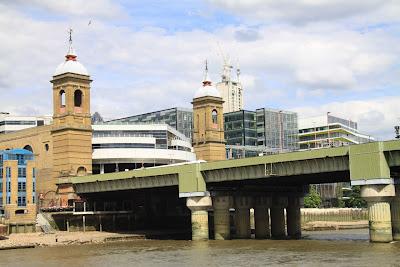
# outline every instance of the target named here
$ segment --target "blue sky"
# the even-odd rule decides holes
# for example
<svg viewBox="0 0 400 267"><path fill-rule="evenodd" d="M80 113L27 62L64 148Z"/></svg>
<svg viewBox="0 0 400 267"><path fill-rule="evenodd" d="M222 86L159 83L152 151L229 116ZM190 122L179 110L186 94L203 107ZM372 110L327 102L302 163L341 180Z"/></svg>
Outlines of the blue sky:
<svg viewBox="0 0 400 267"><path fill-rule="evenodd" d="M209 60L211 77L215 83L220 80L222 61L218 46L229 56L233 65L240 64L246 109L270 107L297 111L300 117L321 115L329 111L333 114L358 121L362 131L382 139L393 138L393 125L400 123L399 101L400 75L399 55L400 51L400 2L375 0L333 1L324 0L306 1L239 0L175 1L127 1L35 0L29 1L18 0L0 2L0 57L0 110L18 114L51 114L51 85L49 81L57 65L62 62L67 48L67 28L74 28L74 46L78 54L78 60L86 66L93 80L92 89L92 111L99 111L105 118L116 118L176 106L189 107L195 90L200 86L205 59Z"/></svg>

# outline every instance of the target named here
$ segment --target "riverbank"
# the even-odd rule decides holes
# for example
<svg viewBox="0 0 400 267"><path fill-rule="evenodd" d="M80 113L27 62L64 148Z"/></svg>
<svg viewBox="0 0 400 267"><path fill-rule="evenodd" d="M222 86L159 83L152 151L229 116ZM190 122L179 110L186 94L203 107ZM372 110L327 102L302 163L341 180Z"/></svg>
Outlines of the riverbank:
<svg viewBox="0 0 400 267"><path fill-rule="evenodd" d="M104 232L70 232L58 231L53 234L35 233L31 233L11 234L4 239L0 240L0 250L10 249L25 248L39 247L54 246L62 246L76 244L98 244L115 241L125 241L139 239L144 239L145 235L135 234L114 233Z"/></svg>
<svg viewBox="0 0 400 267"><path fill-rule="evenodd" d="M338 230L357 229L361 229L368 228L369 224L367 220L362 220L358 221L313 221L306 223L302 226L302 230L311 231L315 231L334 230Z"/></svg>

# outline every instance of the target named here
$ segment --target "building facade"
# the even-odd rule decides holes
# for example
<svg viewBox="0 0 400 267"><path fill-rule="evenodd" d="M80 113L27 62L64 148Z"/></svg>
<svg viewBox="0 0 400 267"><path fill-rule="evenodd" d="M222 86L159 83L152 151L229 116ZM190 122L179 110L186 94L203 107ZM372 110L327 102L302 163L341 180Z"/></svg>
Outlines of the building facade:
<svg viewBox="0 0 400 267"><path fill-rule="evenodd" d="M300 149L320 149L328 147L334 147L371 142L375 140L374 138L368 135L360 133L358 130L358 123L351 120L333 116L329 112L325 115L299 119L299 143ZM338 206L343 194L343 189L350 190L349 186L342 183L327 183L314 185L321 198L323 207L327 207Z"/></svg>
<svg viewBox="0 0 400 267"><path fill-rule="evenodd" d="M33 127L46 125L50 125L52 121L52 117L50 116L13 116L6 112L0 112L0 134L4 134L13 132Z"/></svg>
<svg viewBox="0 0 400 267"><path fill-rule="evenodd" d="M68 206L76 197L71 186L58 187L59 180L67 180L72 176L92 174L92 133L90 111L90 86L91 80L86 68L78 61L70 39L69 48L64 60L56 69L51 82L53 86L53 122L49 125L38 126L0 135L0 150L26 148L35 155L36 193L41 196L40 202L41 206Z"/></svg>
<svg viewBox="0 0 400 267"><path fill-rule="evenodd" d="M358 130L358 124L356 122L327 114L328 115L299 119L299 141L300 149L308 149L347 145L364 143L374 141L374 138L368 135L360 133Z"/></svg>
<svg viewBox="0 0 400 267"><path fill-rule="evenodd" d="M287 111L264 108L260 108L255 111L251 111L243 110L224 114L224 124L227 153L227 158L236 158L251 157L265 154L269 154L283 152L294 151L298 149L298 141L297 114L293 112Z"/></svg>
<svg viewBox="0 0 400 267"><path fill-rule="evenodd" d="M166 124L135 124L131 125L123 124L98 124L93 126L92 154L93 162L93 174L116 172L135 169L145 167L150 167L183 162L193 161L197 160L191 145L191 140L181 133Z"/></svg>
<svg viewBox="0 0 400 267"><path fill-rule="evenodd" d="M118 119L116 119L104 122L104 124L160 124L166 124L174 128L185 135L188 138L192 138L193 113L194 112L190 109L178 107L173 108L141 114Z"/></svg>
<svg viewBox="0 0 400 267"><path fill-rule="evenodd" d="M256 112L244 110L234 112L224 113L224 125L226 145L227 154L227 158L235 158L252 157L257 156L262 152L257 146L256 116Z"/></svg>
<svg viewBox="0 0 400 267"><path fill-rule="evenodd" d="M18 231L18 225L28 226L28 228L23 231L35 231L36 217L36 204L37 200L36 193L36 171L33 152L22 149L14 149L12 150L4 150L0 151L0 216L4 217L6 224L8 224L12 232Z"/></svg>
<svg viewBox="0 0 400 267"><path fill-rule="evenodd" d="M298 130L297 113L289 111L265 108L256 109L257 144L257 145L281 152L286 152L298 150Z"/></svg>
<svg viewBox="0 0 400 267"><path fill-rule="evenodd" d="M193 120L194 124L193 129L193 135L192 142L195 153L198 160L213 161L222 160L226 159L226 155L224 133L223 110L223 102L222 97L209 78L207 65L206 64L205 75L203 81L203 86L197 90L193 99Z"/></svg>
<svg viewBox="0 0 400 267"><path fill-rule="evenodd" d="M223 105L223 112L225 113L238 111L242 110L244 106L243 101L243 90L242 85L239 79L240 75L240 70L241 69L237 68L237 79L235 80L231 79L231 74L232 66L225 62L221 76L222 80L215 85L220 94L224 102Z"/></svg>

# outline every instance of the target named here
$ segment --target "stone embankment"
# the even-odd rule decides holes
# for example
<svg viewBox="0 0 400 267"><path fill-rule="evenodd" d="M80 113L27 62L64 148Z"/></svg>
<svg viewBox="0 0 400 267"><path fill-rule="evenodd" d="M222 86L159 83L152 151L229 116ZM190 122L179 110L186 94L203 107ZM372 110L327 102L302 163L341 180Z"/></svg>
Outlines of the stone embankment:
<svg viewBox="0 0 400 267"><path fill-rule="evenodd" d="M59 246L77 244L102 243L116 241L126 241L136 239L144 239L144 235L132 234L111 233L105 232L56 232L52 234L36 233L31 233L11 234L8 236L0 239L0 250L8 249L25 248L37 247L46 246Z"/></svg>
<svg viewBox="0 0 400 267"><path fill-rule="evenodd" d="M311 231L330 230L355 229L368 228L368 213L367 209L353 208L328 208L324 209L310 208L302 208L301 211L301 221L302 229Z"/></svg>

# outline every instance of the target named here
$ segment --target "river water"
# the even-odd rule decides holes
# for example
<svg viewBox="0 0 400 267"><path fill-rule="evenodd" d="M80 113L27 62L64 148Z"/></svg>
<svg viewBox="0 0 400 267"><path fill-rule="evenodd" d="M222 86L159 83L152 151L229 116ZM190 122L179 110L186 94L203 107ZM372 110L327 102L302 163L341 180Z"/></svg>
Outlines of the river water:
<svg viewBox="0 0 400 267"><path fill-rule="evenodd" d="M380 244L373 244L368 242L368 230L347 230L340 231L305 232L303 240L238 240L201 242L162 240L140 240L102 244L81 245L0 251L0 266L55 266L59 267L66 266L70 267L83 266L95 267L100 266L175 266L200 266L204 267L215 266L320 266L400 266L400 243Z"/></svg>

